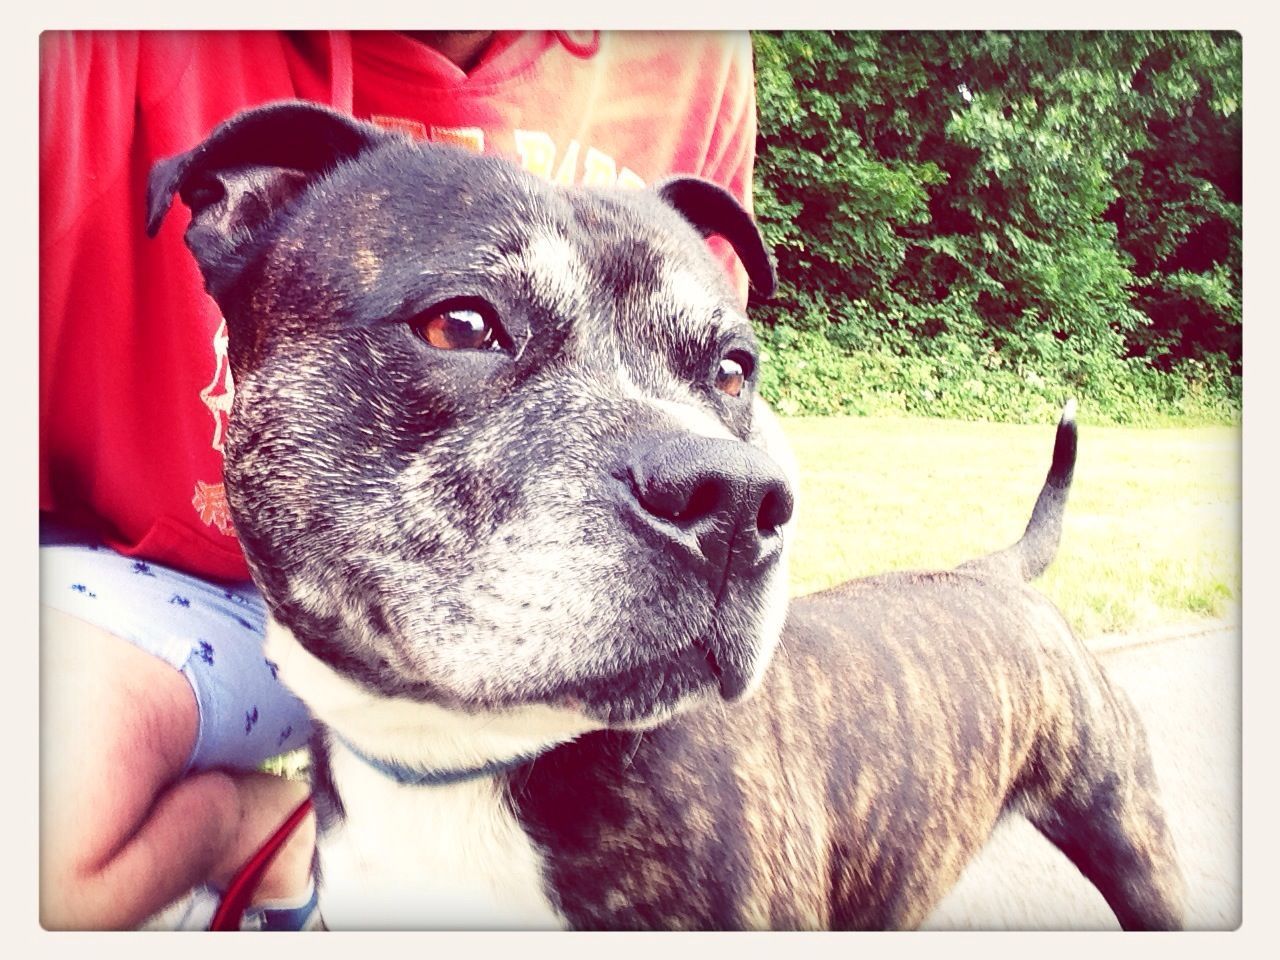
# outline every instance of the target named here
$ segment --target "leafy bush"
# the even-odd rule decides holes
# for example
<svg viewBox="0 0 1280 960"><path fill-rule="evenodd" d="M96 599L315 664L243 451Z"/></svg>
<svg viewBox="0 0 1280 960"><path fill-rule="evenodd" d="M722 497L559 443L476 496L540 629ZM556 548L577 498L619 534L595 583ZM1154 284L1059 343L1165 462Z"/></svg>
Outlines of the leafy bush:
<svg viewBox="0 0 1280 960"><path fill-rule="evenodd" d="M805 33L755 34L759 131L755 212L779 262L780 292L757 316L773 362L764 389L786 411L886 410L1002 419L1037 415L1037 399L1057 405L1064 390L1091 400L1093 410L1122 423L1167 415L1209 419L1238 416L1240 370L1240 42L1236 34L1180 33Z"/></svg>
<svg viewBox="0 0 1280 960"><path fill-rule="evenodd" d="M1239 421L1240 379L1198 360L1185 360L1170 373L1156 370L1141 360L1115 358L1094 368L1090 379L1079 381L1003 364L995 356L973 357L964 343L932 356L845 350L819 333L779 327L762 329L762 393L779 413L790 415L920 416L1016 422L1043 422L1055 419L1067 397L1083 399L1082 421L1148 426L1226 423Z"/></svg>

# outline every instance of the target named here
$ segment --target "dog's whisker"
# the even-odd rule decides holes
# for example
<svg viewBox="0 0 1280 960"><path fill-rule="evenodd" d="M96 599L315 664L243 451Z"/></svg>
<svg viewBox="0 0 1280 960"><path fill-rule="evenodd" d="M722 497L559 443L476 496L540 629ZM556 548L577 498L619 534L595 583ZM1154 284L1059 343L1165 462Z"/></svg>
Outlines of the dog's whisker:
<svg viewBox="0 0 1280 960"><path fill-rule="evenodd" d="M519 347L514 354L514 360L519 361L532 338L533 334L532 329L529 329Z"/></svg>

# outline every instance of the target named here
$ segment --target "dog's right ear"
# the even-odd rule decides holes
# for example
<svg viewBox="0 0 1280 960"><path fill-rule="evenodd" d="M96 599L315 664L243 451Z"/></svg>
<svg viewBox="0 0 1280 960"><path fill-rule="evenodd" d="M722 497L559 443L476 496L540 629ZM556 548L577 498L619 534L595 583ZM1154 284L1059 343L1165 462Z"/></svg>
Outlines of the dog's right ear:
<svg viewBox="0 0 1280 960"><path fill-rule="evenodd" d="M246 247L281 208L323 174L388 137L385 133L331 110L303 102L282 102L243 112L220 125L207 139L187 153L156 162L148 181L146 230L154 238L176 193L192 212L185 240L202 270L208 291L217 299L243 266Z"/></svg>
<svg viewBox="0 0 1280 960"><path fill-rule="evenodd" d="M774 294L777 281L776 270L760 230L753 219L734 196L722 187L705 179L689 176L674 176L658 183L654 188L660 198L679 213L705 237L719 235L729 242L747 272L753 297L762 302Z"/></svg>

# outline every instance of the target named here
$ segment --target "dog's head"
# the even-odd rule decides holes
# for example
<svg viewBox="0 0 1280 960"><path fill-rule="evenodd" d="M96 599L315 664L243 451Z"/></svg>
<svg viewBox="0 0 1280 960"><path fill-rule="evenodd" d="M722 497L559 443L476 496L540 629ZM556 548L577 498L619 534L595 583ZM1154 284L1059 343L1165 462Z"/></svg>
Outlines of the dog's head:
<svg viewBox="0 0 1280 960"><path fill-rule="evenodd" d="M646 724L709 692L736 699L757 684L779 636L785 603L784 528L792 514L792 489L769 449L781 441L757 392L758 350L752 332L704 238L718 233L732 244L759 293L773 288L771 261L750 218L726 192L704 181L682 177L644 191L596 191L552 186L498 159L406 140L313 106L286 103L241 114L188 154L157 164L150 184L148 229L155 233L176 192L193 213L185 238L228 322L235 393L224 474L236 529L272 613L309 651L370 690L472 713L539 704L584 715L594 725Z"/></svg>

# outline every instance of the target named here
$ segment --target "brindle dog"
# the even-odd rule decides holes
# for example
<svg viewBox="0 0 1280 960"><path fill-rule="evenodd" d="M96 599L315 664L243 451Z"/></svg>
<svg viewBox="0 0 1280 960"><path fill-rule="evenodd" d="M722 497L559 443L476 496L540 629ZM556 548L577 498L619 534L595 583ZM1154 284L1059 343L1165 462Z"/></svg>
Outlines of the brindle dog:
<svg viewBox="0 0 1280 960"><path fill-rule="evenodd" d="M193 213L185 238L227 320L236 391L224 473L236 528L272 615L267 649L321 723L313 746L325 917L330 926L560 926L587 928L903 928L920 923L1008 811L1022 812L1095 883L1126 928L1179 927L1183 887L1140 722L1051 604L1026 585L1053 557L1075 458L1075 422L1064 414L1048 478L1022 541L1005 551L946 572L889 574L856 581L786 605L785 552L793 501L784 445L757 391L759 349L705 237L716 233L731 243L760 296L773 289L772 262L749 216L719 187L685 176L639 192L556 188L497 159L410 141L312 106L285 103L245 113L153 171L147 220L155 234L176 192Z"/></svg>

